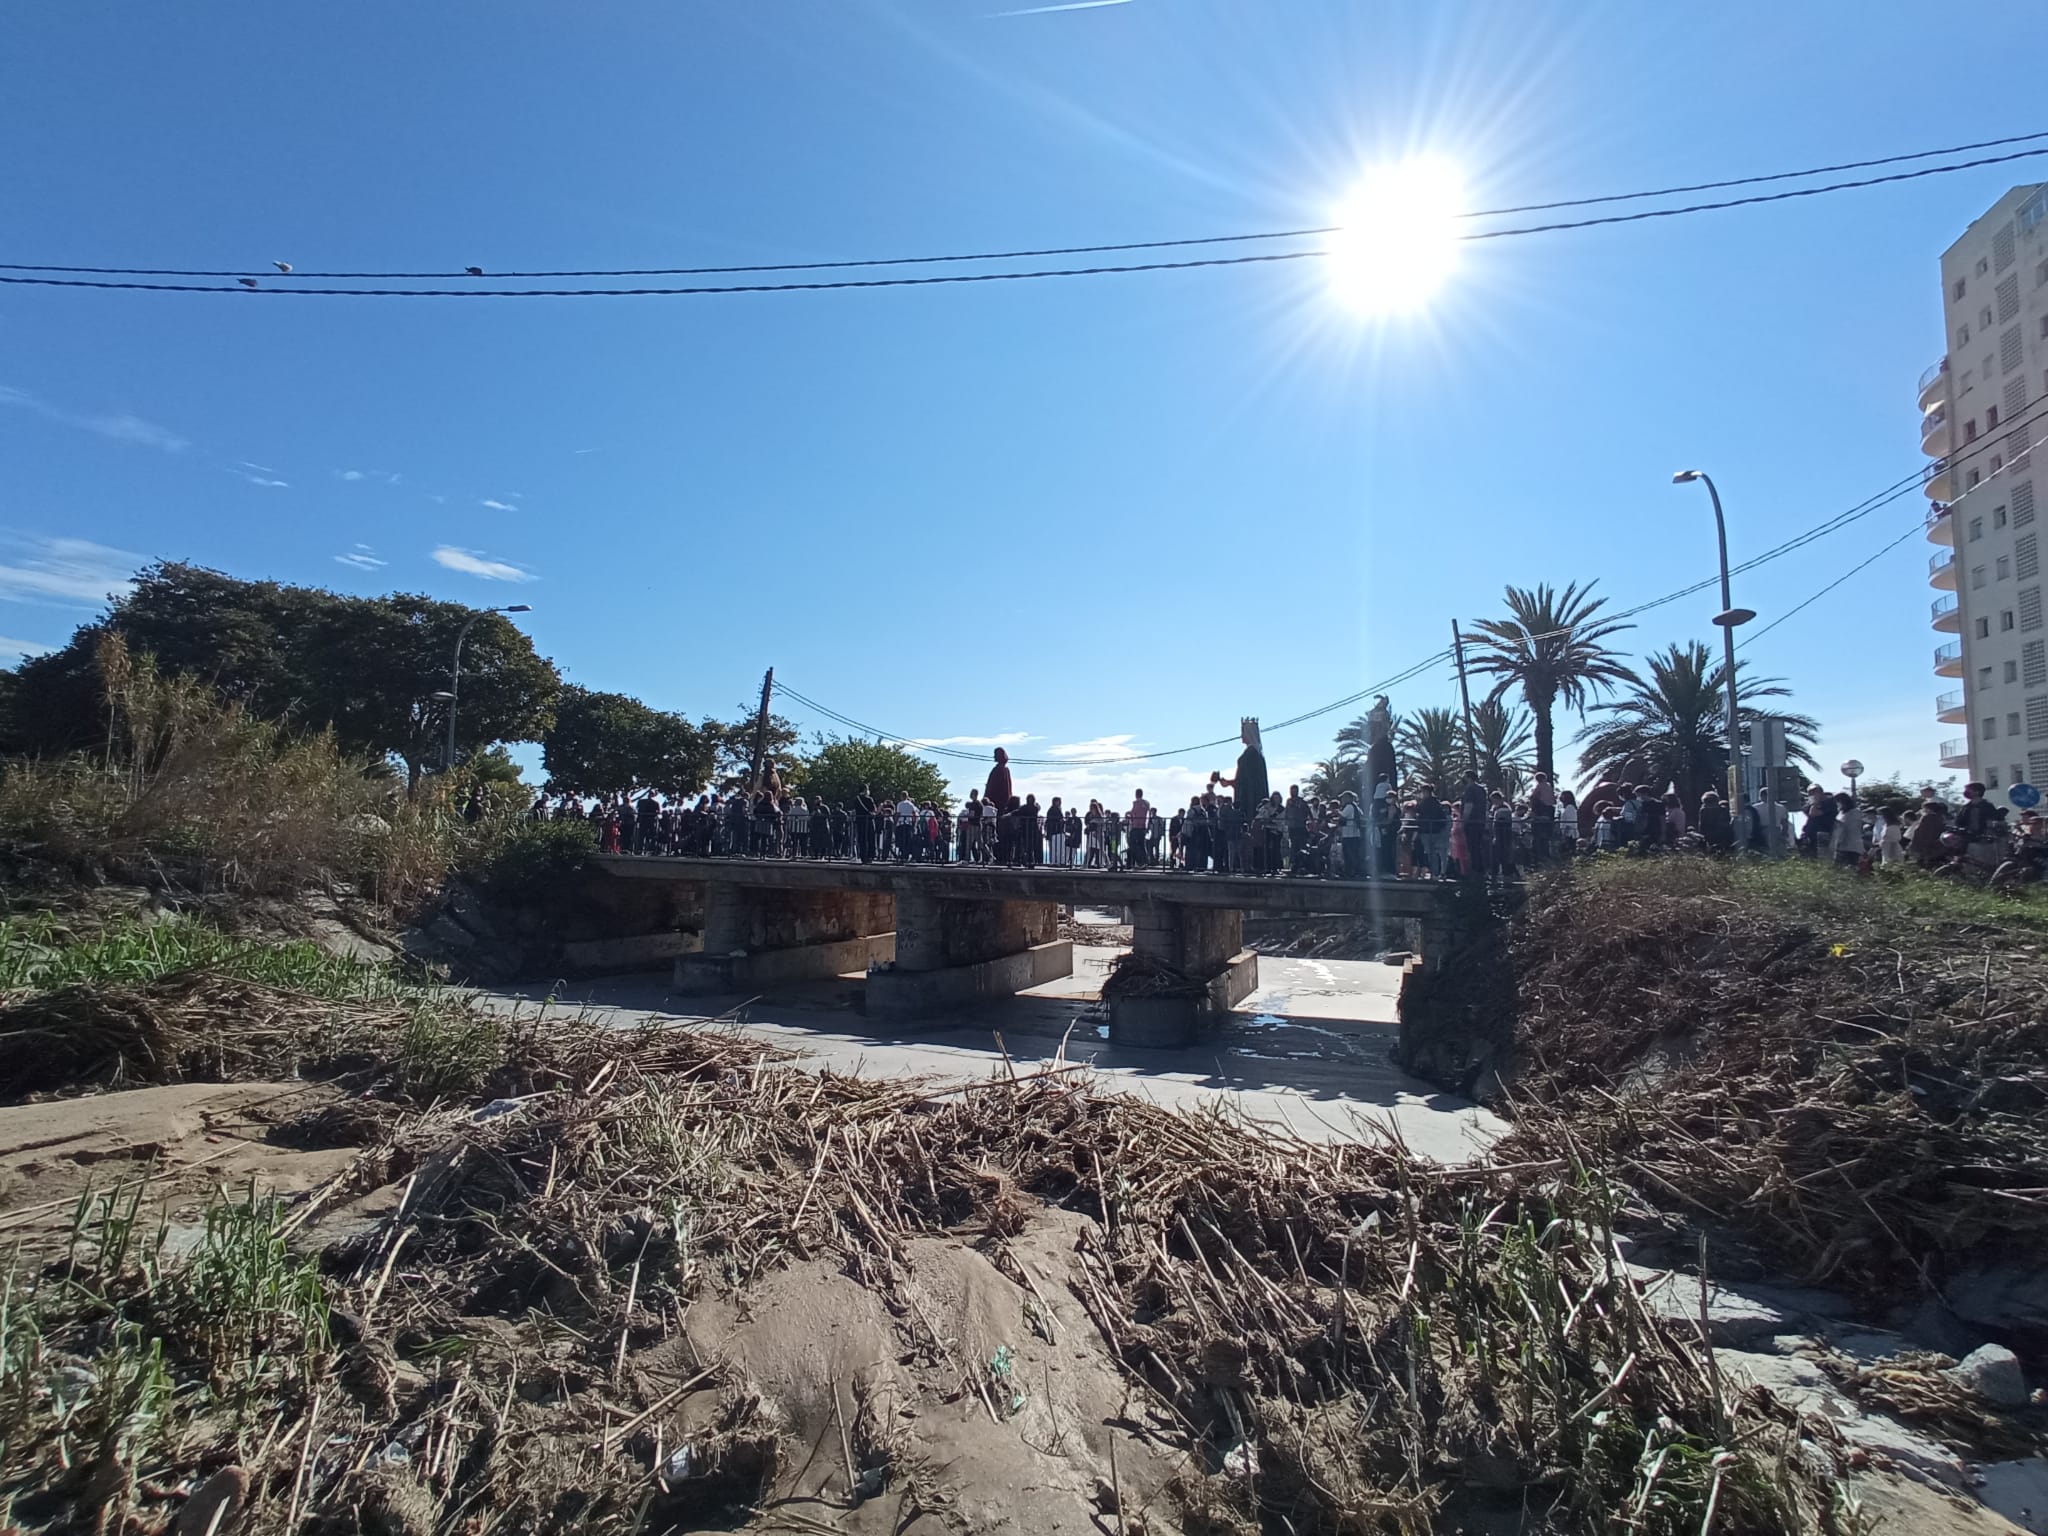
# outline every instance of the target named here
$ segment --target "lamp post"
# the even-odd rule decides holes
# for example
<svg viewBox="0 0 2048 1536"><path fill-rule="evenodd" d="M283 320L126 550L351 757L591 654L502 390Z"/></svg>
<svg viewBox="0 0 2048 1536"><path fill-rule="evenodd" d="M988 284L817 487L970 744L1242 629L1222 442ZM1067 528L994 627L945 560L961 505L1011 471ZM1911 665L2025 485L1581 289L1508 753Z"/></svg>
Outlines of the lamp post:
<svg viewBox="0 0 2048 1536"><path fill-rule="evenodd" d="M460 628L454 650L449 691L446 696L448 703L448 719L445 770L452 771L456 760L456 737L462 650L468 631L488 613L523 613L531 611L531 605L519 604L498 608L481 610L471 615Z"/></svg>
<svg viewBox="0 0 2048 1536"><path fill-rule="evenodd" d="M1712 621L1723 630L1726 722L1728 757L1728 803L1731 814L1739 807L1742 781L1733 629L1757 617L1753 610L1735 608L1732 602L1724 515L1716 486L1704 471L1682 470L1673 474L1673 483L1704 482L1709 492L1716 520L1720 573L1721 610Z"/></svg>

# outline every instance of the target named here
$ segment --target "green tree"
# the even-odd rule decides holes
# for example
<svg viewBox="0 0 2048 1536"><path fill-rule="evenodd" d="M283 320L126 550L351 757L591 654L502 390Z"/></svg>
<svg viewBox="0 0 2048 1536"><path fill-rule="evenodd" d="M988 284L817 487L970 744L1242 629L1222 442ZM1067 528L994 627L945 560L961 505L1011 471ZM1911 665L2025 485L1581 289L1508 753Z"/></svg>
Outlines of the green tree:
<svg viewBox="0 0 2048 1536"><path fill-rule="evenodd" d="M1581 735L1581 770L1589 783L1600 778L1675 786L1689 813L1705 790L1723 786L1727 759L1725 728L1725 669L1703 641L1681 642L1645 659L1646 674L1622 697L1595 707L1600 715ZM1759 705L1759 701L1789 697L1789 691L1775 678L1745 679L1738 660L1736 674L1739 724L1766 713L1784 722L1788 757L1793 762L1817 768L1811 749L1820 727L1813 718Z"/></svg>
<svg viewBox="0 0 2048 1536"><path fill-rule="evenodd" d="M1528 712L1496 697L1484 700L1473 709L1473 735L1476 740L1480 779L1490 789L1498 789L1511 800L1521 796L1531 764L1528 754L1532 728Z"/></svg>
<svg viewBox="0 0 2048 1536"><path fill-rule="evenodd" d="M1508 617L1474 621L1472 670L1498 678L1489 698L1498 699L1518 686L1534 721L1535 770L1555 774L1553 710L1559 702L1583 713L1589 701L1636 677L1606 641L1632 626L1598 617L1607 599L1592 597L1592 583L1582 590L1575 582L1558 591L1543 583L1529 590L1509 585L1505 593Z"/></svg>
<svg viewBox="0 0 2048 1536"><path fill-rule="evenodd" d="M715 745L715 787L722 793L748 788L755 740L756 709L744 708L742 714L727 723L705 719L700 728ZM798 732L790 720L770 712L763 763L776 764L786 784L801 780L804 771L801 755L797 750Z"/></svg>
<svg viewBox="0 0 2048 1536"><path fill-rule="evenodd" d="M1347 792L1357 794L1363 803L1369 799L1363 782L1365 762L1363 755L1340 755L1317 764L1306 779L1304 787L1312 798L1331 800L1339 799Z"/></svg>
<svg viewBox="0 0 2048 1536"><path fill-rule="evenodd" d="M447 701L433 696L448 689L457 638L466 624L456 721L457 761L495 742L540 740L550 725L561 684L553 663L535 653L528 637L506 617L415 594L394 594L383 598L340 600L324 614L300 667L307 698L299 713L310 722L331 724L343 745L362 752L388 752L405 762L410 790L429 765L441 763L446 754Z"/></svg>
<svg viewBox="0 0 2048 1536"><path fill-rule="evenodd" d="M710 781L717 763L717 745L705 730L678 714L655 709L625 694L595 691L571 685L562 690L553 721L543 739L543 763L550 787L563 793L606 794L645 786L666 795L694 795Z"/></svg>
<svg viewBox="0 0 2048 1536"><path fill-rule="evenodd" d="M804 765L801 789L807 794L822 796L828 804L844 804L854 799L866 785L878 796L906 794L920 805L929 802L948 810L953 802L943 775L933 763L895 744L852 737L828 737L821 734L815 737Z"/></svg>
<svg viewBox="0 0 2048 1536"><path fill-rule="evenodd" d="M1439 793L1453 792L1461 785L1470 760L1460 713L1452 709L1430 707L1415 711L1402 719L1395 744L1405 786L1412 788L1426 782L1433 785Z"/></svg>
<svg viewBox="0 0 2048 1536"><path fill-rule="evenodd" d="M26 661L16 674L18 743L23 750L52 754L94 746L104 739L108 707L94 659L101 639L118 634L133 657L150 656L163 675L198 678L254 717L312 731L331 725L344 749L370 755L394 754L407 764L409 784L445 754L446 704L432 696L447 689L457 632L474 616L464 649L457 749L462 756L498 741L535 740L545 730L560 681L554 668L507 618L412 594L358 599L315 588L245 581L193 565L164 561L141 572L131 591L54 653Z"/></svg>

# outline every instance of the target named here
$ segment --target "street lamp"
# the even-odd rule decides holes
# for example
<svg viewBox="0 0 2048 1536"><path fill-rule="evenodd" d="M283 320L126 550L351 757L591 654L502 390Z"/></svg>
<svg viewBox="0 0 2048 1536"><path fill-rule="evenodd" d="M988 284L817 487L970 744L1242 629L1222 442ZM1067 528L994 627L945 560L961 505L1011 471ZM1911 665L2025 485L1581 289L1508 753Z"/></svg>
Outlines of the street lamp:
<svg viewBox="0 0 2048 1536"><path fill-rule="evenodd" d="M445 769L452 772L456 759L456 736L462 649L470 628L488 613L525 613L531 611L531 605L520 604L482 610L471 615L460 628L454 651L450 687L445 697L449 703Z"/></svg>
<svg viewBox="0 0 2048 1536"><path fill-rule="evenodd" d="M1700 470L1681 470L1673 475L1673 483L1703 482L1709 490L1716 522L1720 569L1721 610L1712 621L1723 629L1726 706L1726 731L1729 762L1729 807L1732 814L1739 804L1742 784L1733 629L1757 617L1753 610L1735 608L1732 602L1724 516L1717 489L1709 476Z"/></svg>

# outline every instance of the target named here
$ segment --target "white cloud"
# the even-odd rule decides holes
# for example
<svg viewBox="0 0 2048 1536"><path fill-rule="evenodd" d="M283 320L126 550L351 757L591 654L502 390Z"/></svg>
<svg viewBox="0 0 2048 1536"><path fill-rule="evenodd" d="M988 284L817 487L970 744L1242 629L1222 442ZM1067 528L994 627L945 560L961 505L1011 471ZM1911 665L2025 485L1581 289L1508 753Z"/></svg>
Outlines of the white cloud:
<svg viewBox="0 0 2048 1536"><path fill-rule="evenodd" d="M338 469L333 472L337 478L347 482L356 482L368 478L366 472L354 469Z"/></svg>
<svg viewBox="0 0 2048 1536"><path fill-rule="evenodd" d="M1055 745L1045 748L1040 755L1065 759L1081 759L1104 758L1131 755L1136 737L1128 734L1099 737L1085 741Z"/></svg>
<svg viewBox="0 0 2048 1536"><path fill-rule="evenodd" d="M525 582L538 579L535 574L515 564L490 558L480 552L443 545L433 550L432 558L444 568L490 580Z"/></svg>
<svg viewBox="0 0 2048 1536"><path fill-rule="evenodd" d="M269 475L273 475L279 472L272 467L259 464L249 461L236 461L238 467L254 472Z"/></svg>
<svg viewBox="0 0 2048 1536"><path fill-rule="evenodd" d="M429 493L426 498L438 504L445 504L448 498L444 495L435 493Z"/></svg>
<svg viewBox="0 0 2048 1536"><path fill-rule="evenodd" d="M505 512L518 510L515 506L500 500L486 498L479 501L479 505L489 509Z"/></svg>
<svg viewBox="0 0 2048 1536"><path fill-rule="evenodd" d="M358 570L367 571L383 567L388 562L377 557L372 546L358 542L350 552L333 556L337 562Z"/></svg>
<svg viewBox="0 0 2048 1536"><path fill-rule="evenodd" d="M248 482L259 487L276 488L288 488L289 483L277 478L271 478L262 474L238 470L233 472Z"/></svg>
<svg viewBox="0 0 2048 1536"><path fill-rule="evenodd" d="M48 653L53 647L36 642L0 637L0 659L18 662L27 658Z"/></svg>
<svg viewBox="0 0 2048 1536"><path fill-rule="evenodd" d="M0 600L94 605L129 591L133 572L145 563L145 557L77 538L14 538L0 555Z"/></svg>
<svg viewBox="0 0 2048 1536"><path fill-rule="evenodd" d="M190 446L189 440L166 428L126 412L103 414L79 413L56 407L20 389L0 385L0 404L29 410L51 421L94 433L113 440L151 447L168 452L180 452Z"/></svg>
<svg viewBox="0 0 2048 1536"><path fill-rule="evenodd" d="M917 745L932 747L955 747L959 748L978 747L1014 747L1039 738L1019 730L991 735L966 735L917 739Z"/></svg>

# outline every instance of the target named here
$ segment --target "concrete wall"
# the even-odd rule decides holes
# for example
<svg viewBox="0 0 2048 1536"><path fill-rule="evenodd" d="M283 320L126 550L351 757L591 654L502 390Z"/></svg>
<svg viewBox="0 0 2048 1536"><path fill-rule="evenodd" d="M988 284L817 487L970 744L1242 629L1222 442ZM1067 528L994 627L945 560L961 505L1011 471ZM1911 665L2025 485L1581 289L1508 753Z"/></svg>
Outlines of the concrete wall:
<svg viewBox="0 0 2048 1536"><path fill-rule="evenodd" d="M944 899L917 892L902 892L895 900L896 965L902 971L936 971L952 967L976 965L1001 957L1016 955L1053 941L1057 930L1058 904L1047 902L980 899Z"/></svg>
<svg viewBox="0 0 2048 1536"><path fill-rule="evenodd" d="M887 1017L940 1011L948 1007L968 1005L980 999L1007 996L1072 973L1072 942L1058 939L1019 952L971 964L927 970L907 970L899 968L874 972L867 977L865 1010L869 1017Z"/></svg>
<svg viewBox="0 0 2048 1536"><path fill-rule="evenodd" d="M1134 950L1202 980L1221 973L1243 948L1243 915L1235 910L1189 907L1163 902L1147 902L1135 908L1133 918Z"/></svg>
<svg viewBox="0 0 2048 1536"><path fill-rule="evenodd" d="M807 890L746 887L719 882L709 885L705 905L702 952L715 957L741 951L756 953L843 942L891 932L895 925L895 901L886 893L844 890Z"/></svg>

